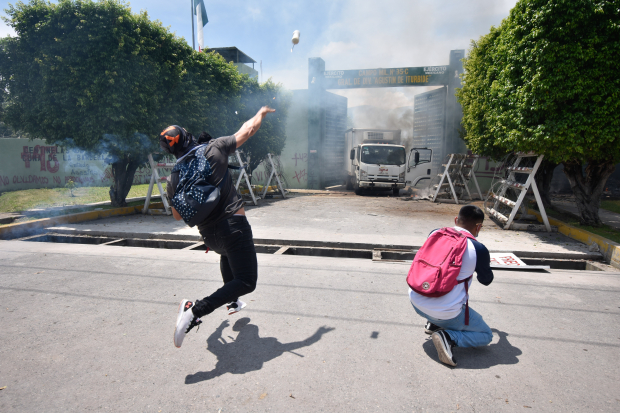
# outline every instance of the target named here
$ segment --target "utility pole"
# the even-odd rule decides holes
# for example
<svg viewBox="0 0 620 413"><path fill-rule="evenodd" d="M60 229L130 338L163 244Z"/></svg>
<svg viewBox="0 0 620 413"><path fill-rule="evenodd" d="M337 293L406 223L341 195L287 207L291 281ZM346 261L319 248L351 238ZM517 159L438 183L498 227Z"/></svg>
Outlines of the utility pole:
<svg viewBox="0 0 620 413"><path fill-rule="evenodd" d="M194 16L193 0L190 0L190 7L192 26L192 42L193 50L195 50L195 45L194 28L194 23L193 14Z"/></svg>

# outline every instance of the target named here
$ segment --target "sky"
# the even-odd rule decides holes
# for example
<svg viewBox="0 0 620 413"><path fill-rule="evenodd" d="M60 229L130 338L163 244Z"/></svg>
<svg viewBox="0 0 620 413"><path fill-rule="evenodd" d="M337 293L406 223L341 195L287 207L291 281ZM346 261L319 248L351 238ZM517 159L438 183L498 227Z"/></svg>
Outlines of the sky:
<svg viewBox="0 0 620 413"><path fill-rule="evenodd" d="M472 39L477 39L488 32L491 26L498 26L515 4L517 0L382 0L309 0L303 1L205 0L209 22L204 28L205 46L210 47L235 46L258 62L262 61L262 81L270 78L290 89L307 89L308 57L322 57L326 63L326 70L336 70L411 67L448 64L450 50L468 49ZM192 33L190 16L192 0L134 0L128 3L134 12L146 9L151 19L160 21L179 37L183 37L191 45ZM332 92L348 97L350 107L369 104L395 108L413 105L413 95L429 90L423 87L368 89ZM300 42L291 53L291 38L294 30L300 30ZM0 20L0 36L15 35L11 28ZM0 16L6 16L4 9L15 1L0 0ZM260 71L258 63L254 67Z"/></svg>

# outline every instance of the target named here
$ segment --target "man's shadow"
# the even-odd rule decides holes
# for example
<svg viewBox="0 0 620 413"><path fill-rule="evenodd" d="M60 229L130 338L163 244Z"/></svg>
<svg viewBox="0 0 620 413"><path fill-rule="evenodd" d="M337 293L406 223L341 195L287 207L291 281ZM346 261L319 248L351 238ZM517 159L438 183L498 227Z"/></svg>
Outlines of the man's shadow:
<svg viewBox="0 0 620 413"><path fill-rule="evenodd" d="M500 337L498 342L487 346L471 348L464 348L454 347L453 352L458 368L473 369L484 369L499 365L504 365L517 364L520 360L516 357L521 355L522 351L518 348L513 346L507 339L508 333L503 332L496 329L490 329ZM437 352L432 340L427 340L423 345L423 349L430 358L441 364L438 358Z"/></svg>
<svg viewBox="0 0 620 413"><path fill-rule="evenodd" d="M264 363L280 356L286 351L300 357L304 356L294 352L294 350L314 344L321 339L322 335L335 329L328 327L320 327L313 335L302 341L282 344L275 337L259 337L259 326L249 324L250 319L245 317L236 321L232 329L238 332L236 339L228 336L229 342L222 336L223 330L229 325L229 321L223 321L217 329L207 338L207 350L214 354L218 359L214 369L207 372L199 372L186 376L185 383L190 384L212 379L227 373L236 374L241 374L261 369Z"/></svg>

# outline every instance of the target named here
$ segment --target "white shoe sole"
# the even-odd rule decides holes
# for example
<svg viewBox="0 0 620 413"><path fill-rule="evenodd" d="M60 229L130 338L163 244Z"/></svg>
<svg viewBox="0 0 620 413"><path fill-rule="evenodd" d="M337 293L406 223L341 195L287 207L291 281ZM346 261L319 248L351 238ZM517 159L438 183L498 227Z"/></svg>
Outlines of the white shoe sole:
<svg viewBox="0 0 620 413"><path fill-rule="evenodd" d="M443 363L455 367L457 365L453 360L449 352L449 343L446 343L442 335L434 332L431 336L436 349L438 353L439 360Z"/></svg>
<svg viewBox="0 0 620 413"><path fill-rule="evenodd" d="M240 311L247 306L247 303L244 302L240 300L237 301L238 305L240 302L241 306L236 308L232 308L228 310L228 315L231 315L236 313Z"/></svg>
<svg viewBox="0 0 620 413"><path fill-rule="evenodd" d="M173 340L175 347L180 348L182 343L182 339L181 344L177 345L176 337L177 333L178 325L184 312L184 306L186 302L191 301L186 299L185 299L183 300L182 300L179 306L177 319L176 322L175 329L173 337Z"/></svg>

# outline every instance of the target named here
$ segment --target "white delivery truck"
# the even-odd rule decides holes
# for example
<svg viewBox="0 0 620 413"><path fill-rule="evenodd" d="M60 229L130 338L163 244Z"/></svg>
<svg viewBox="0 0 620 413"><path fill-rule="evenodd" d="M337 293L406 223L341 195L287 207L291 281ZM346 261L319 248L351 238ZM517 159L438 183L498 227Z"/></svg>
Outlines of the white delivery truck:
<svg viewBox="0 0 620 413"><path fill-rule="evenodd" d="M405 187L406 182L421 181L417 175L426 175L426 170L417 166L423 163L431 162L432 150L424 148L415 148L410 151L407 158L405 148L401 143L401 130L395 130L357 129L353 128L345 131L345 154L349 157L346 180L346 189L354 189L356 194L360 195L365 190L392 190L394 195L398 195L400 189Z"/></svg>

